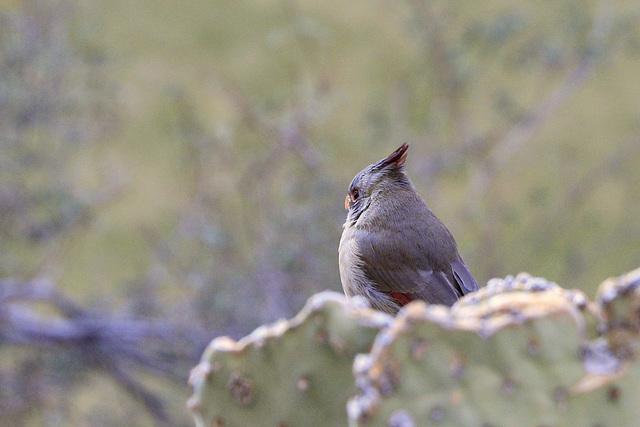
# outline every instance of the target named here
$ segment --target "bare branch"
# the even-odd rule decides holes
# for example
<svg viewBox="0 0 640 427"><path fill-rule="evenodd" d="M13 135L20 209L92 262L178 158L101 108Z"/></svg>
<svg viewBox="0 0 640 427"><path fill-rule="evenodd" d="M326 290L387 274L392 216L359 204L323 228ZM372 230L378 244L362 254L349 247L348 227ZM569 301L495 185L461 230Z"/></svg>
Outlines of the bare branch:
<svg viewBox="0 0 640 427"><path fill-rule="evenodd" d="M4 342L20 345L66 352L79 359L81 363L103 370L112 377L129 393L139 400L156 420L164 424L172 424L164 408L163 402L135 378L135 373L141 369L181 383L185 382L189 370L196 362L211 336L204 334L199 327L183 327L176 323L143 319L132 320L110 315L100 315L70 301L57 291L53 283L44 278L30 282L20 283L6 280L0 282L0 335ZM47 304L58 311L60 315L42 315L32 305L37 302Z"/></svg>

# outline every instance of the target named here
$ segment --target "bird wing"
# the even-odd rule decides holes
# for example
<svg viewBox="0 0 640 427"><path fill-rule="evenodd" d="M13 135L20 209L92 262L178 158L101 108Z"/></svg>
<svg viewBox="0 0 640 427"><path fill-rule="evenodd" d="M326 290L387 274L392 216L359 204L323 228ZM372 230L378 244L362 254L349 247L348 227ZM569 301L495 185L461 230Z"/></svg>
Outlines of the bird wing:
<svg viewBox="0 0 640 427"><path fill-rule="evenodd" d="M459 257L454 246L450 256L444 255L453 259L446 262L443 268L434 265L427 248L410 244L416 239L411 239L401 231L386 231L371 233L359 230L355 237L362 263L362 268L366 277L377 286L380 291L389 294L401 306L415 299L421 299L429 303L436 304L452 305L461 296L478 288L477 284L473 277Z"/></svg>
<svg viewBox="0 0 640 427"><path fill-rule="evenodd" d="M463 295L479 290L479 285L473 276L468 269L465 263L459 258L452 262L453 275L461 290Z"/></svg>

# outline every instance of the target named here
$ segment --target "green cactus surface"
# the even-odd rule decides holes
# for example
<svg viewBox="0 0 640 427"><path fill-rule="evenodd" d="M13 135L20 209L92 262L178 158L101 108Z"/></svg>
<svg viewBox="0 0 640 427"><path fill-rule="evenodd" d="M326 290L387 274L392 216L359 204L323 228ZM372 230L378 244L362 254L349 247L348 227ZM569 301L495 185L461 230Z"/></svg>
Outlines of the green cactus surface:
<svg viewBox="0 0 640 427"><path fill-rule="evenodd" d="M357 392L351 370L355 354L368 351L378 331L392 322L391 317L367 308L365 304L351 304L343 295L331 292L324 292L311 298L299 314L293 319L258 328L253 333L237 342L227 337L216 338L206 350L200 363L192 372L190 380L195 393L188 403L199 426L328 426L347 425L346 400Z"/></svg>
<svg viewBox="0 0 640 427"><path fill-rule="evenodd" d="M596 297L596 301L602 312L603 320L603 331L612 349L619 357L624 359L637 357L640 332L640 268L618 278L609 279L601 284Z"/></svg>
<svg viewBox="0 0 640 427"><path fill-rule="evenodd" d="M400 312L394 324L377 337L370 354L358 356L354 369L360 393L349 401L348 409L351 425L400 426L432 425L469 426L492 425L500 426L637 425L640 415L635 396L640 372L638 363L631 359L622 359L613 351L606 337L589 340L591 326L601 319L600 330L612 330L608 323L614 318L607 317L601 305L590 303L580 291L567 291L543 280L522 274L514 278L491 281L487 287L462 299L449 310L423 304L412 304ZM609 305L614 306L619 298L634 299L629 291L612 295ZM625 290L630 277L610 280ZM632 310L618 310L619 316L628 319ZM626 307L634 307L634 301L620 301Z"/></svg>
<svg viewBox="0 0 640 427"><path fill-rule="evenodd" d="M459 300L452 308L415 302L404 307L395 319L367 308L365 304L328 291L312 297L296 318L260 328L238 342L225 337L214 339L190 377L195 392L188 404L199 426L283 426L332 425L408 427L426 425L459 426L640 426L639 386L640 364L637 359L640 339L640 269L608 280L601 285L594 303L578 290L566 290L553 283L524 274L490 281L484 288Z"/></svg>

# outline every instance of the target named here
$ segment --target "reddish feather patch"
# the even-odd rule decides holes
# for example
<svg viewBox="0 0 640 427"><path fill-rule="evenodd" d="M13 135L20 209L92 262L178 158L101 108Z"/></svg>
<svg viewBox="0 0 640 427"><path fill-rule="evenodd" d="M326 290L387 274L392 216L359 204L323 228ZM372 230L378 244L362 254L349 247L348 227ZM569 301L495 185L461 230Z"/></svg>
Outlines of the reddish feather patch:
<svg viewBox="0 0 640 427"><path fill-rule="evenodd" d="M407 304L412 301L413 301L413 298L409 295L404 293L398 292L391 292L390 295L400 306L403 306Z"/></svg>

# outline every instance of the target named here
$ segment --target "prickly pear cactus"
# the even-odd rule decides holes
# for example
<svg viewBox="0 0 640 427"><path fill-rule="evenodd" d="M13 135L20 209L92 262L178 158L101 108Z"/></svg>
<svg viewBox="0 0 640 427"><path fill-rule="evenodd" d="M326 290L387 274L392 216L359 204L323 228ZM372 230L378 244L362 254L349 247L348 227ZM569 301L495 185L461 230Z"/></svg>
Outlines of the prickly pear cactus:
<svg viewBox="0 0 640 427"><path fill-rule="evenodd" d="M593 303L581 291L565 290L550 282L524 274L490 282L487 286L457 302L453 307L431 306L417 302L408 305L393 319L332 292L315 295L295 318L260 328L238 342L222 337L213 341L190 377L195 392L189 403L198 425L239 426L253 425L278 426L311 425L394 426L442 425L551 426L577 425L620 426L640 425L639 385L640 381L640 269L603 283Z"/></svg>
<svg viewBox="0 0 640 427"><path fill-rule="evenodd" d="M638 346L640 334L640 268L619 278L611 278L602 283L596 296L596 302L602 309L604 321L603 328L612 349L619 357L626 359L638 356Z"/></svg>
<svg viewBox="0 0 640 427"><path fill-rule="evenodd" d="M638 362L630 359L623 360L613 351L607 338L587 340L593 333L591 327L601 321L600 330L612 330L620 324L619 320L637 317L638 296L626 291L609 294L608 311L588 301L579 291L566 291L551 283L522 274L517 277L491 281L485 288L460 300L450 311L442 307L411 304L401 311L395 323L377 337L370 354L358 356L354 367L359 393L347 403L351 425L408 426L437 424L442 425L638 425L640 418L636 391L640 373ZM614 281L619 290L633 288L626 276ZM639 332L630 319L631 327L624 327L625 333ZM627 348L630 340L626 334L620 348Z"/></svg>
<svg viewBox="0 0 640 427"><path fill-rule="evenodd" d="M349 303L343 295L331 292L324 292L311 298L295 318L259 328L238 342L226 337L216 338L204 353L202 361L192 372L190 382L194 389L194 394L188 403L199 426L298 426L305 425L342 426L347 425L346 400L357 392L351 370L355 354L368 351L378 331L392 322L391 317L367 308L365 304Z"/></svg>

